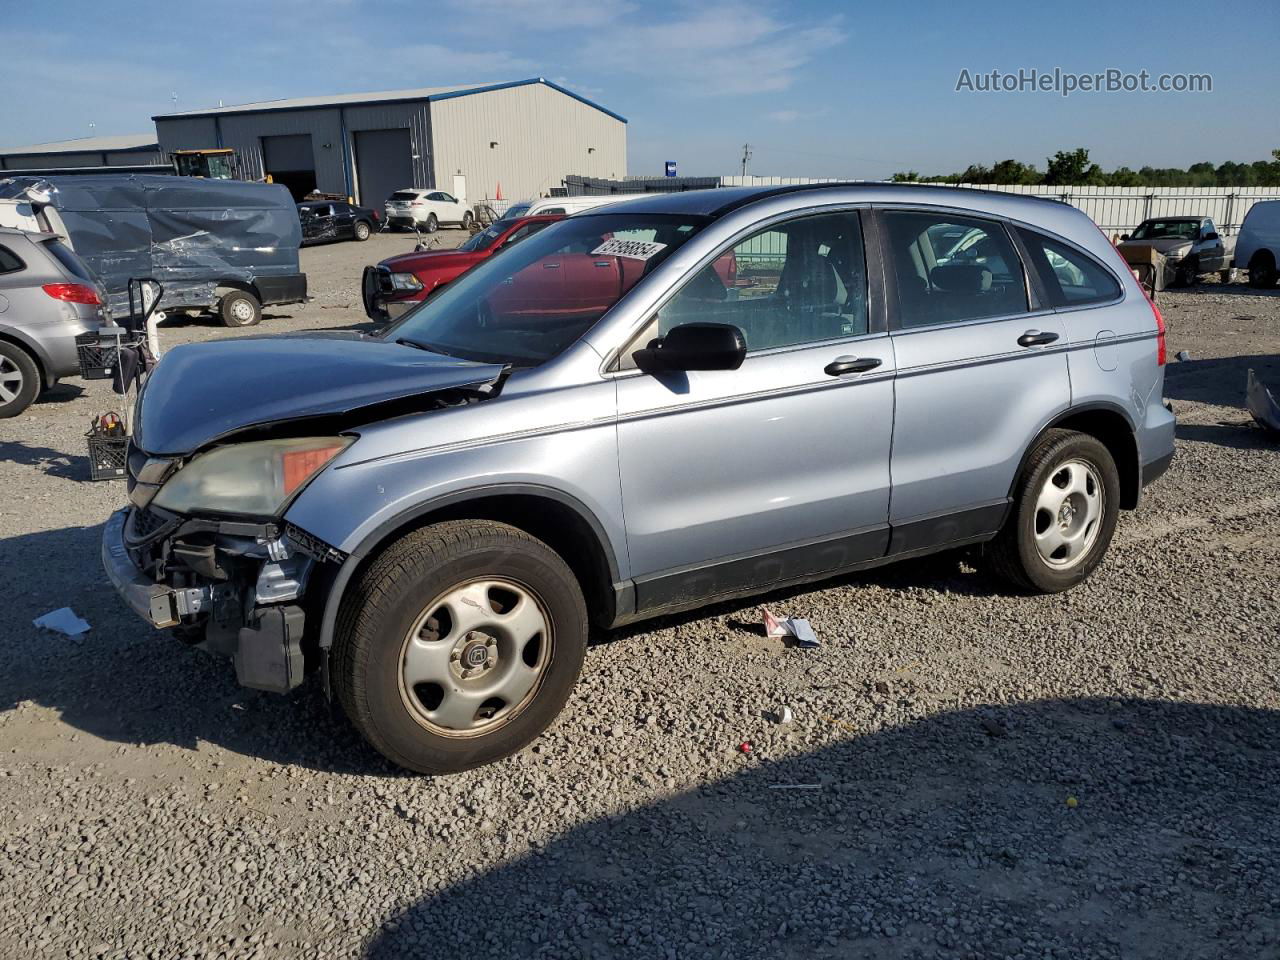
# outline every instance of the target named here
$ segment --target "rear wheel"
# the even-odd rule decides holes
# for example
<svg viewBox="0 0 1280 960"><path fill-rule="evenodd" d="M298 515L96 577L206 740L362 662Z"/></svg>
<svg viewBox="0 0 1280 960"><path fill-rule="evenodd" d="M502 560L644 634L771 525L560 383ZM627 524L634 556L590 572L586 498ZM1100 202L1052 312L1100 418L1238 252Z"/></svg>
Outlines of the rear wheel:
<svg viewBox="0 0 1280 960"><path fill-rule="evenodd" d="M363 221L357 221L354 226L354 240L362 242L368 240L371 233L371 229L369 224Z"/></svg>
<svg viewBox="0 0 1280 960"><path fill-rule="evenodd" d="M539 735L562 709L580 672L587 639L587 612L581 589L566 563L544 543L515 528L494 521L449 521L413 532L387 549L370 567L343 604L333 656L335 687L344 711L371 745L395 764L421 773L440 774L465 770L513 754Z"/></svg>
<svg viewBox="0 0 1280 960"><path fill-rule="evenodd" d="M17 345L0 340L0 419L16 417L27 409L35 400L40 390L40 374L36 363L26 351Z"/></svg>
<svg viewBox="0 0 1280 960"><path fill-rule="evenodd" d="M463 229L470 230L474 219L473 214L469 211L465 211L462 220L462 225Z"/></svg>
<svg viewBox="0 0 1280 960"><path fill-rule="evenodd" d="M1022 589L1046 593L1062 592L1085 579L1101 562L1111 540L1118 517L1120 495L1118 470L1108 449L1094 437L1069 430L1049 429L1033 450L1016 493L1011 516L988 550L993 572Z"/></svg>
<svg viewBox="0 0 1280 960"><path fill-rule="evenodd" d="M435 214L429 214L425 226L425 231L428 233L433 233L437 231L439 227L438 219Z"/></svg>
<svg viewBox="0 0 1280 960"><path fill-rule="evenodd" d="M228 327L244 327L256 325L262 321L261 305L255 296L245 291L233 291L224 295L219 305L219 314L224 325Z"/></svg>
<svg viewBox="0 0 1280 960"><path fill-rule="evenodd" d="M1249 265L1249 285L1254 288L1269 289L1275 286L1277 278L1276 262L1273 256L1267 251L1261 251L1255 254Z"/></svg>

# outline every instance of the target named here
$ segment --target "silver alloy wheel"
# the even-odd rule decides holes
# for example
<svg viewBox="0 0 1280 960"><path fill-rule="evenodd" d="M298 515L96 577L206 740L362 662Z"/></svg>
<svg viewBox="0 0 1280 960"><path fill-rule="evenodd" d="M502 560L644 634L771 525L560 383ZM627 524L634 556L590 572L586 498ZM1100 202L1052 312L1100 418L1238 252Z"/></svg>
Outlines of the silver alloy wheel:
<svg viewBox="0 0 1280 960"><path fill-rule="evenodd" d="M1089 552L1101 531L1104 512L1104 490L1096 467L1082 460L1074 459L1059 465L1046 479L1037 498L1034 519L1034 539L1040 555L1046 564L1056 569L1067 569L1077 565Z"/></svg>
<svg viewBox="0 0 1280 960"><path fill-rule="evenodd" d="M473 581L453 588L426 606L406 636L400 655L400 685L402 700L412 716L427 729L443 736L462 737L488 733L512 720L534 697L549 663L554 640L549 616L537 595L527 586L500 577Z"/></svg>
<svg viewBox="0 0 1280 960"><path fill-rule="evenodd" d="M254 313L252 304L243 298L239 298L232 302L231 313L234 318L242 323L246 323L252 320Z"/></svg>
<svg viewBox="0 0 1280 960"><path fill-rule="evenodd" d="M8 357L0 356L0 403L7 404L13 402L22 392L24 385L24 376L22 370Z"/></svg>

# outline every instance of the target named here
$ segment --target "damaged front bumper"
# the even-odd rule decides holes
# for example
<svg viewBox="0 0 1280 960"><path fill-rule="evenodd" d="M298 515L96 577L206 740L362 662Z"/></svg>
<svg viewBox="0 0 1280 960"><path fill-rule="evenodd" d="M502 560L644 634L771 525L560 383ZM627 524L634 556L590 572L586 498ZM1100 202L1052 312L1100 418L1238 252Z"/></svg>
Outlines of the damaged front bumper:
<svg viewBox="0 0 1280 960"><path fill-rule="evenodd" d="M216 524L174 517L147 536L138 532L140 507L129 507L113 513L104 528L101 555L106 575L128 606L156 629L175 628L192 644L232 658L241 685L283 693L297 687L303 680L308 658L304 644L307 619L302 597L316 565L333 559L314 555L315 546L300 530L296 542L286 536L256 537L240 532L245 524L224 525L234 532L220 533ZM183 531L194 528L196 532L183 541Z"/></svg>

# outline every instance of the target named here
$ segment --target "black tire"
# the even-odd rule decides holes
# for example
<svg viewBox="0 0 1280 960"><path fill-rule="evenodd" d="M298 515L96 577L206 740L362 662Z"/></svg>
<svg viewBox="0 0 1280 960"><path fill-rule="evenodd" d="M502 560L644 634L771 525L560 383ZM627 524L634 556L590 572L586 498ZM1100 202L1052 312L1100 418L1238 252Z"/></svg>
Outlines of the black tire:
<svg viewBox="0 0 1280 960"><path fill-rule="evenodd" d="M563 708L580 673L586 648L588 617L582 591L570 568L550 547L517 528L491 521L459 520L436 524L408 534L379 555L343 600L331 657L333 683L344 712L371 745L394 764L419 773L446 774L473 768L515 753L541 734ZM550 648L539 679L521 706L491 731L452 736L431 729L416 717L406 699L414 695L403 687L401 665L413 626L448 592L475 580L497 577L520 583L538 600L550 626Z"/></svg>
<svg viewBox="0 0 1280 960"><path fill-rule="evenodd" d="M1176 271L1175 278L1175 285L1182 287L1190 287L1196 285L1198 266L1198 260L1191 258L1187 258L1179 266Z"/></svg>
<svg viewBox="0 0 1280 960"><path fill-rule="evenodd" d="M0 419L14 418L25 411L35 400L41 389L40 371L34 359L21 347L6 341L0 341Z"/></svg>
<svg viewBox="0 0 1280 960"><path fill-rule="evenodd" d="M462 229L470 230L472 224L474 219L473 215L470 211L466 211L461 222Z"/></svg>
<svg viewBox="0 0 1280 960"><path fill-rule="evenodd" d="M253 326L259 324L262 319L261 305L255 296L247 292L236 290L228 293L222 297L219 306L219 315L224 325L233 328Z"/></svg>
<svg viewBox="0 0 1280 960"><path fill-rule="evenodd" d="M353 237L355 241L363 242L368 240L372 232L370 224L364 221L357 221L353 227Z"/></svg>
<svg viewBox="0 0 1280 960"><path fill-rule="evenodd" d="M1259 289L1271 289L1276 285L1277 273L1275 258L1265 251L1254 254L1248 268L1249 276L1248 280L1249 286Z"/></svg>
<svg viewBox="0 0 1280 960"><path fill-rule="evenodd" d="M1221 284L1228 285L1234 283L1236 278L1236 271L1230 268L1219 271L1219 280Z"/></svg>
<svg viewBox="0 0 1280 960"><path fill-rule="evenodd" d="M1120 508L1119 474L1111 454L1101 442L1089 435L1065 429L1050 429L1038 441L1026 463L1015 493L1010 515L1001 531L988 547L986 557L993 573L1017 587L1030 592L1055 593L1064 591L1083 581L1102 561L1113 535ZM1041 554L1036 544L1037 501L1043 487L1071 461L1083 462L1091 466L1101 484L1102 503L1098 529L1086 551L1069 567L1060 569L1050 564Z"/></svg>
<svg viewBox="0 0 1280 960"><path fill-rule="evenodd" d="M429 214L425 226L425 232L430 233L435 233L439 228L439 223L435 214Z"/></svg>

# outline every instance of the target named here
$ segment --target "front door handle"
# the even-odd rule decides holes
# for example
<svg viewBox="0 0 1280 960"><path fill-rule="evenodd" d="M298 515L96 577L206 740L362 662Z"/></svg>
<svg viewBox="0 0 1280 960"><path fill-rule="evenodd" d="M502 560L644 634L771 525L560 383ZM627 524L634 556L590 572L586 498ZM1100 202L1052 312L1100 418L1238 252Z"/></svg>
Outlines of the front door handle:
<svg viewBox="0 0 1280 960"><path fill-rule="evenodd" d="M1019 346L1028 347L1046 345L1054 342L1059 338L1059 334L1054 332L1043 332L1035 330L1029 330L1016 339Z"/></svg>
<svg viewBox="0 0 1280 960"><path fill-rule="evenodd" d="M827 375L835 377L850 373L862 373L879 367L882 362L879 358L871 357L860 358L846 355L838 357L825 367L824 371Z"/></svg>

